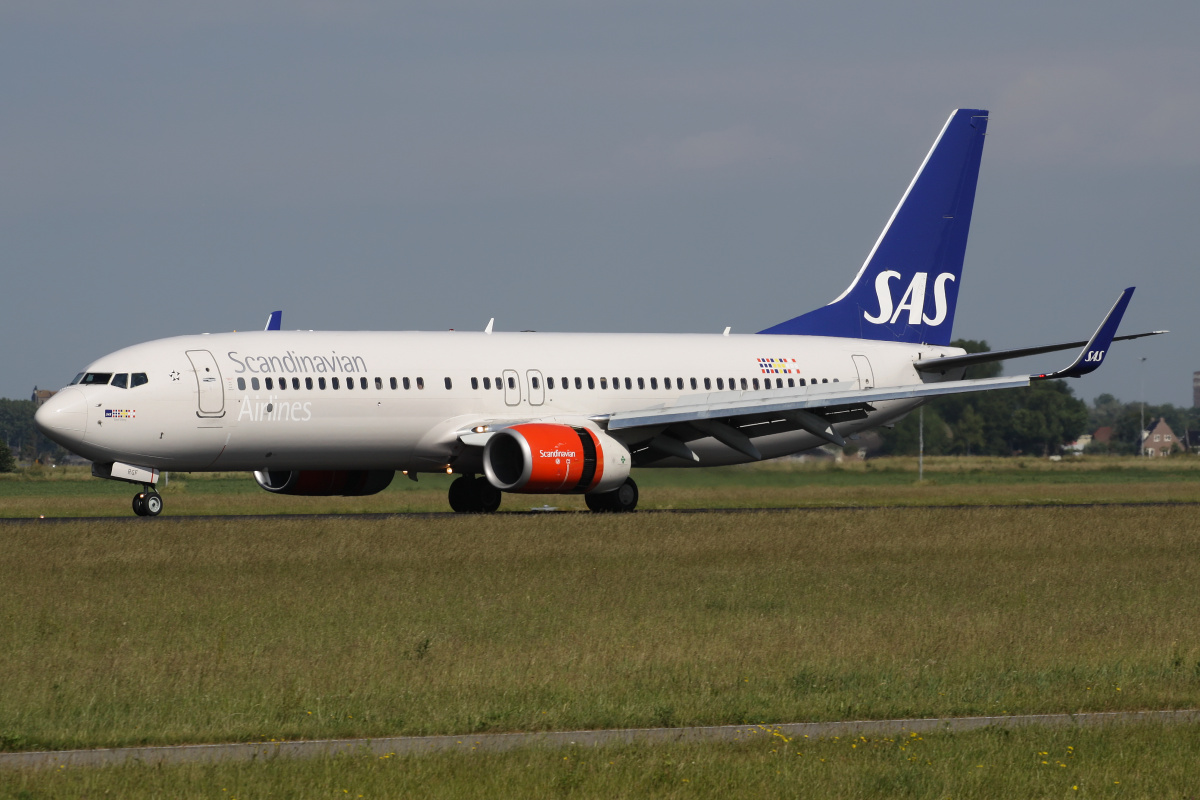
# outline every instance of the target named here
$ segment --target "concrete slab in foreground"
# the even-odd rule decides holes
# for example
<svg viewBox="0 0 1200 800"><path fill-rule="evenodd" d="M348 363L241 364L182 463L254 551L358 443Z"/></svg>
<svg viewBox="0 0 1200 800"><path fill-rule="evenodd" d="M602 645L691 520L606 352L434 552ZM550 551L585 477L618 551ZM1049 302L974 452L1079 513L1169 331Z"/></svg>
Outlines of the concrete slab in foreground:
<svg viewBox="0 0 1200 800"><path fill-rule="evenodd" d="M203 763L285 758L309 758L337 755L408 755L449 751L500 751L526 747L590 747L616 744L735 741L766 735L780 734L791 737L827 738L857 735L885 736L911 733L960 732L990 727L1010 728L1028 726L1060 727L1120 725L1134 723L1180 724L1200 723L1200 710L1154 711L1064 714L803 723L529 733L483 734L468 736L389 737L380 738L136 747L84 750L0 753L0 768L56 768L60 766L94 767L129 763L154 764Z"/></svg>

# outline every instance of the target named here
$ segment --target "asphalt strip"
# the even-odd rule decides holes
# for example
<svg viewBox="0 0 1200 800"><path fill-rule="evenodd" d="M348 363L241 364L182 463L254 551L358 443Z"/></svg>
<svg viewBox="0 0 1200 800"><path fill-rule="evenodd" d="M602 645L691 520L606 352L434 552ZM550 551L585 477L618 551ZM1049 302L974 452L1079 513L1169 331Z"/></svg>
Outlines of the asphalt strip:
<svg viewBox="0 0 1200 800"><path fill-rule="evenodd" d="M1177 710L909 719L665 728L624 729L558 732L486 734L466 736L394 737L377 738L137 747L83 750L0 753L0 768L21 769L110 766L131 763L150 765L193 763L241 762L262 759L327 757L337 755L360 756L416 755L439 752L493 752L524 748L596 747L605 745L742 741L763 736L822 739L846 736L894 736L914 733L965 732L984 728L1049 727L1097 727L1138 723L1200 724L1200 710Z"/></svg>

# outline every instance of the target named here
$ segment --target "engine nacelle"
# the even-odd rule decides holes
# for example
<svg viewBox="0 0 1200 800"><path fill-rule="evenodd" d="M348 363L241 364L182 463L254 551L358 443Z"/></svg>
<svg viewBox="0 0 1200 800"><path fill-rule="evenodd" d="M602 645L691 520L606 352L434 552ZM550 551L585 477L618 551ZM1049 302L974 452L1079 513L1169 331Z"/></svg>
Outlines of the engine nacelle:
<svg viewBox="0 0 1200 800"><path fill-rule="evenodd" d="M483 456L484 471L489 482L502 491L528 493L582 493L615 489L628 477L632 460L626 447L608 435L587 428L553 423L524 423L500 430L487 441Z"/></svg>
<svg viewBox="0 0 1200 800"><path fill-rule="evenodd" d="M301 471L255 471L254 476L259 486L272 493L291 495L314 496L362 496L376 494L389 486L395 474L394 470L305 470Z"/></svg>

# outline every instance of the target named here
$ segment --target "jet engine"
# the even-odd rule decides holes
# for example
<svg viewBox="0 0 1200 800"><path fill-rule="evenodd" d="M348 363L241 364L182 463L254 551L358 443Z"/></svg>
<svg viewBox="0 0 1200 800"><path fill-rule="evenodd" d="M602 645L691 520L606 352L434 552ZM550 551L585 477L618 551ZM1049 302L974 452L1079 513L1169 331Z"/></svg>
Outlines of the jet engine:
<svg viewBox="0 0 1200 800"><path fill-rule="evenodd" d="M255 471L254 476L258 485L269 492L280 494L311 496L362 496L376 494L389 486L395 474L394 470L305 470L301 471Z"/></svg>
<svg viewBox="0 0 1200 800"><path fill-rule="evenodd" d="M527 493L577 493L610 491L622 485L630 473L631 457L625 446L607 434L584 427L553 423L525 423L502 429L491 437L484 448L483 461L485 476L493 486L504 491Z"/></svg>

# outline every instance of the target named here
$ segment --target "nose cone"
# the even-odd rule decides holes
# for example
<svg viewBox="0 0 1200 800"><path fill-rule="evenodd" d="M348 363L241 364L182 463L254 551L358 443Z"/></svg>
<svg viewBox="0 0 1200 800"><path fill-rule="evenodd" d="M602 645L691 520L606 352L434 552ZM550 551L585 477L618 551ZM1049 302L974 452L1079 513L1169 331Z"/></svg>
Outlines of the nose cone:
<svg viewBox="0 0 1200 800"><path fill-rule="evenodd" d="M86 428L87 414L86 398L83 392L76 388L68 387L55 394L40 407L35 414L35 424L39 431L48 438L69 449L83 441Z"/></svg>

